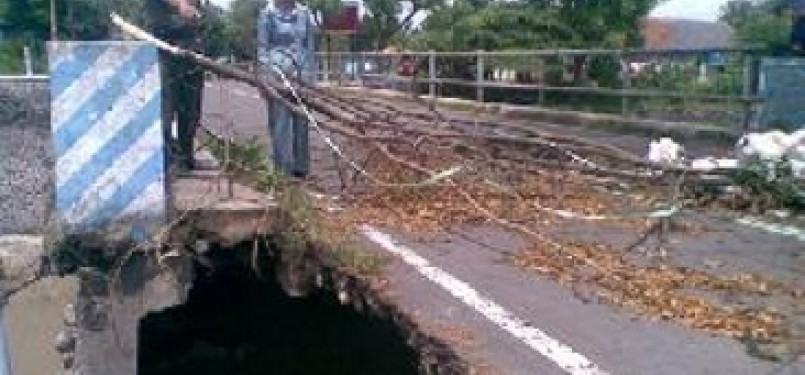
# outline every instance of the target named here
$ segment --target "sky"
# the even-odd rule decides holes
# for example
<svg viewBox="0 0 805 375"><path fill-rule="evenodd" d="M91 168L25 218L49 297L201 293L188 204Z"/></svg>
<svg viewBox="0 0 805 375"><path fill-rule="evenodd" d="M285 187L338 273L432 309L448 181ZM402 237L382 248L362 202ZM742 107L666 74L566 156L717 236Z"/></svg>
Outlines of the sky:
<svg viewBox="0 0 805 375"><path fill-rule="evenodd" d="M716 21L720 13L721 7L726 4L729 0L668 0L655 9L651 14L652 16L690 19L712 21Z"/></svg>
<svg viewBox="0 0 805 375"><path fill-rule="evenodd" d="M663 17L691 19L701 20L714 21L718 18L720 8L729 0L667 0L651 13L652 16ZM225 7L233 0L212 0L212 2Z"/></svg>

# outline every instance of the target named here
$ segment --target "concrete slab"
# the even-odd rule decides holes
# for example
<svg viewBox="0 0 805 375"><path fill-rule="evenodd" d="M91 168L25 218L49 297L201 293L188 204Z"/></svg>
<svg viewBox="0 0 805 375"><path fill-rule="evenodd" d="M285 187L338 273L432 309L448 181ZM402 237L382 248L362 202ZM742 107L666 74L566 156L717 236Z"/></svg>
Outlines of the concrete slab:
<svg viewBox="0 0 805 375"><path fill-rule="evenodd" d="M278 222L279 212L277 205L271 196L237 183L231 182L218 170L197 170L175 179L172 184L174 204L174 216L186 223L180 227L177 235L182 236L184 231L192 231L198 236L209 241L229 245L248 240L274 226Z"/></svg>

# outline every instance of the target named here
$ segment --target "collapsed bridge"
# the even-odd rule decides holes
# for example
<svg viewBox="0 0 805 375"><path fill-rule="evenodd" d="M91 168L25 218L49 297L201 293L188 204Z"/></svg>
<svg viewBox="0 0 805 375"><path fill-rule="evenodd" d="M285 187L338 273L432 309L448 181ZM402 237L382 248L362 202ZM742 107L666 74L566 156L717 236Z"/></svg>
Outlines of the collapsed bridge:
<svg viewBox="0 0 805 375"><path fill-rule="evenodd" d="M420 373L528 373L679 372L686 357L690 372L705 371L704 360L722 372L755 373L775 366L748 357L727 338L738 338L758 355L788 360L797 352L796 307L803 294L796 273L798 243L756 231L726 231L724 221L705 221L700 212L730 215L758 205L751 190L720 189L738 183L730 171L699 171L652 165L638 155L648 140L624 142L617 134L583 134L536 121L446 110L413 99L385 99L374 93L285 85L271 86L250 74L194 56L204 67L255 86L262 97L281 98L301 116L311 117L318 137L314 148L317 169L308 184L286 179L265 164L264 138L255 146L233 136L231 121L208 118L201 155L213 154L206 169L172 183L177 216L145 242L126 246L96 246L88 241L60 250L80 277L79 295L59 346L69 371L88 374L137 369L137 325L144 314L183 302L196 272L253 273L278 281L287 296L319 295L386 320L416 353L394 350ZM212 344L196 337L189 358L238 357L250 351L251 344ZM174 323L168 315L188 313L172 310L165 316L152 317L147 324L164 333L186 335L188 331L164 329ZM787 261L754 254L741 241L764 244L791 258ZM645 344L654 336L680 350L659 357ZM746 268L729 268L726 249L756 260ZM686 263L691 248L708 253L715 261ZM648 324L630 322L619 311L666 323ZM212 81L210 93L228 91L229 81ZM252 280L232 283L245 292ZM615 314L593 302L616 307ZM772 208L781 203L773 199L764 203ZM635 352L651 361L634 361ZM260 98L250 106L262 110ZM677 331L680 325L695 331Z"/></svg>

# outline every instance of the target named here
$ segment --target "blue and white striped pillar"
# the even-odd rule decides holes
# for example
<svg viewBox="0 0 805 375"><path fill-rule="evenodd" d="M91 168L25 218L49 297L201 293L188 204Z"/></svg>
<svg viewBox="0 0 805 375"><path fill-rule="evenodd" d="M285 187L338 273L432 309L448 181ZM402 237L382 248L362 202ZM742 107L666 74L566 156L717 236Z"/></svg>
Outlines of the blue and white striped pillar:
<svg viewBox="0 0 805 375"><path fill-rule="evenodd" d="M153 45L139 42L53 42L48 45L51 77L51 123L56 163L56 212L66 234L76 235L87 234L121 233L136 241L146 239L166 222L167 208L166 176L161 117L161 89L157 49Z"/></svg>

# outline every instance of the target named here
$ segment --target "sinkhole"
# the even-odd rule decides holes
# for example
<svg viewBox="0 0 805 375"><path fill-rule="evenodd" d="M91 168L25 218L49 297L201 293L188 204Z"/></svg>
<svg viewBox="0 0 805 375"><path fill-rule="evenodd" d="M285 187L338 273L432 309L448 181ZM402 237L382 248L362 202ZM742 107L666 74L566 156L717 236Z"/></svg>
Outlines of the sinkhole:
<svg viewBox="0 0 805 375"><path fill-rule="evenodd" d="M357 312L351 305L342 305L335 292L322 288L313 290L304 297L291 298L285 293L272 267L264 267L262 272L256 272L249 262L250 245L237 249L215 249L209 253L211 261L196 267L195 280L187 301L184 305L147 316L140 321L138 351L138 374L143 375L182 374L205 375L293 374L298 375L379 375L406 375L418 373L419 355L407 344L402 331L388 320Z"/></svg>

